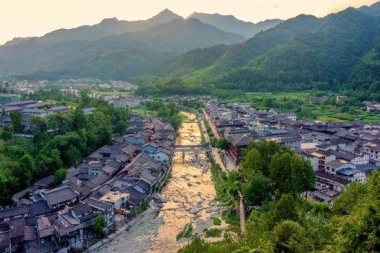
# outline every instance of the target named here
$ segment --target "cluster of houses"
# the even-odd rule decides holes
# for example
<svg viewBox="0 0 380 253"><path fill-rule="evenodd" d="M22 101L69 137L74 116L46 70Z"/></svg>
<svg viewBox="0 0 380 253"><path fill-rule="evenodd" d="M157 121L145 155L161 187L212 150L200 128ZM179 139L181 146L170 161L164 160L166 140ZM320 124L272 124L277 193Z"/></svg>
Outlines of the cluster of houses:
<svg viewBox="0 0 380 253"><path fill-rule="evenodd" d="M28 100L24 101L17 101L0 104L0 112L1 110L0 119L0 127L9 126L11 125L11 120L10 113L15 112L20 112L23 116L23 123L24 127L28 127L29 123L30 116L42 117L53 114L62 113L67 113L69 109L67 106L50 106L43 103L32 100Z"/></svg>
<svg viewBox="0 0 380 253"><path fill-rule="evenodd" d="M93 94L91 94L92 97L100 99L108 103L113 105L118 108L134 108L141 107L141 106L145 100L145 99L140 96L123 95L121 96L107 96L97 93Z"/></svg>
<svg viewBox="0 0 380 253"><path fill-rule="evenodd" d="M94 242L96 235L93 227L96 217L103 215L105 223L104 232L108 233L117 228L115 217L122 217L126 220L133 215L133 210L153 198L153 193L163 185L171 168L171 161L176 134L172 125L156 117L146 118L133 114L125 135L114 140L114 144L104 146L94 152L86 158L77 166L68 170L65 180L58 186L54 188L54 176L49 176L40 180L22 191L13 195L12 200L16 203L16 207L0 210L0 252L65 252L74 248L83 248Z"/></svg>
<svg viewBox="0 0 380 253"><path fill-rule="evenodd" d="M354 181L365 183L368 176L372 171L380 168L380 123L374 124L366 124L359 121L330 123L297 121L295 113L281 113L276 110L260 111L250 108L249 104L243 103L221 103L208 103L204 111L209 119L213 128L217 131L219 135L227 138L229 145L229 154L236 164L240 162L243 150L247 147L250 141L258 141L265 139L290 147L310 161L316 174L316 182L315 189L307 194L315 199L332 203L334 197L338 196L345 186Z"/></svg>

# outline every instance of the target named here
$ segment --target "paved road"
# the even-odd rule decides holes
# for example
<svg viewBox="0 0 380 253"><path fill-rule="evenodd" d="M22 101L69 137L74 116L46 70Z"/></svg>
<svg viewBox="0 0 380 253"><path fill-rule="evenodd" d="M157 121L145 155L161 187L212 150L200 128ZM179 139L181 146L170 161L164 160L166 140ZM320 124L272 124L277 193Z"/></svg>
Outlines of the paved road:
<svg viewBox="0 0 380 253"><path fill-rule="evenodd" d="M203 110L203 114L205 118L208 122L208 123L210 126L215 137L220 138L220 135L219 134L212 123L211 120L205 110L204 108Z"/></svg>
<svg viewBox="0 0 380 253"><path fill-rule="evenodd" d="M226 164L223 164L222 160L217 148L212 148L212 152L215 160L221 167L223 171L227 171L228 172L233 171L237 171L238 169L231 157L227 154L229 153L223 155ZM219 139L220 137L217 131L211 122L211 121L204 109L203 111L203 115L204 117L208 122L215 136L218 136ZM204 131L206 139L209 143L209 137L207 133L207 131ZM204 130L206 129L204 124L203 120L201 120L201 124L203 129Z"/></svg>

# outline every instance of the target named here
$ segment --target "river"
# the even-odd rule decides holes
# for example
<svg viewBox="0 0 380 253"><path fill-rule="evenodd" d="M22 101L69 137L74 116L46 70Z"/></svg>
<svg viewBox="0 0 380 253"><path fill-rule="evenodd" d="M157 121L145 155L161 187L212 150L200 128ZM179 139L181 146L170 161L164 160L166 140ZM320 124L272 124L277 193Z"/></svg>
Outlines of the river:
<svg viewBox="0 0 380 253"><path fill-rule="evenodd" d="M161 193L168 201L164 203L158 214L155 211L149 210L144 214L143 220L132 228L128 232L124 232L113 240L110 244L104 248L99 252L142 252L151 253L172 252L176 252L186 244L190 239L184 238L177 241L177 236L184 228L186 224L191 223L193 228L193 234L203 235L205 228L213 227L213 217L220 217L221 210L214 199L216 194L209 169L210 164L204 153L196 156L191 153L186 153L184 159L182 153L176 153L173 158L173 163L171 175ZM201 143L201 131L197 122L195 114L183 112L180 112L187 117L178 132L177 145L195 145ZM226 226L224 222L217 228L222 228Z"/></svg>

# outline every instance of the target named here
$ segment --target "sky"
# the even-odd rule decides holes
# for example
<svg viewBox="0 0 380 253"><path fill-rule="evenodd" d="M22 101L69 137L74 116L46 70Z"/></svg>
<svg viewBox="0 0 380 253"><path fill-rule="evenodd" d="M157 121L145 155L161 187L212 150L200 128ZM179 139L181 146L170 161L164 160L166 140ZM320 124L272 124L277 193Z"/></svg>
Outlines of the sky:
<svg viewBox="0 0 380 253"><path fill-rule="evenodd" d="M241 20L255 22L274 18L287 19L302 14L309 14L321 17L340 11L349 7L359 7L365 5L370 5L380 0L0 0L0 45L16 37L42 36L48 32L62 28L72 28L84 25L92 25L98 23L105 18L110 18L115 17L120 20L143 20L151 17L155 15L166 8L184 17L189 16L192 12L213 13L217 13L225 15L232 15Z"/></svg>

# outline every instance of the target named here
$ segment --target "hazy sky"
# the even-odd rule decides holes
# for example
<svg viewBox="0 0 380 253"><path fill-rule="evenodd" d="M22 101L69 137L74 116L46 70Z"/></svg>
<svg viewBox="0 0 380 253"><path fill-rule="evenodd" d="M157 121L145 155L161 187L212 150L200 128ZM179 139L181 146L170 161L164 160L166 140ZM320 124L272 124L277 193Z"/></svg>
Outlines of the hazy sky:
<svg viewBox="0 0 380 253"><path fill-rule="evenodd" d="M41 36L51 31L61 28L71 28L83 25L90 25L98 23L105 18L115 17L121 20L133 20L146 19L153 16L162 10L167 8L180 15L186 17L194 12L230 14L242 20L256 22L267 19L276 18L286 19L302 13L307 14L311 14L320 17L324 16L330 13L339 11L351 6L356 7L373 4L379 0L0 0L0 44L15 37Z"/></svg>

